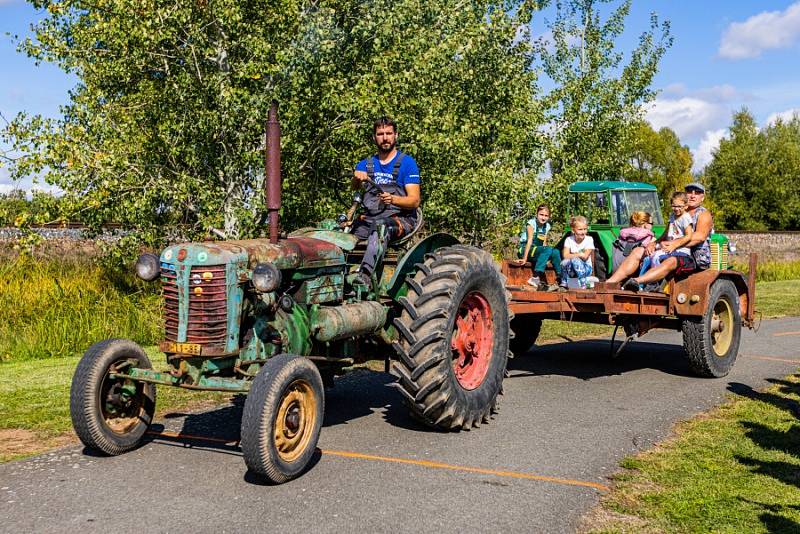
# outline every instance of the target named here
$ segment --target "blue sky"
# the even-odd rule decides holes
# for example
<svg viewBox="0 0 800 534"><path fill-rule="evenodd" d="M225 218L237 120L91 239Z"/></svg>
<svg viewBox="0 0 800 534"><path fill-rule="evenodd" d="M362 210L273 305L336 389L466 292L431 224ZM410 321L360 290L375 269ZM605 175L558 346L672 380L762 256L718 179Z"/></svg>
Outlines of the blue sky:
<svg viewBox="0 0 800 534"><path fill-rule="evenodd" d="M660 93L647 112L647 118L656 127L668 126L676 131L682 142L691 148L695 157L695 168L699 169L710 160L711 151L726 133L733 112L746 105L753 112L759 124L764 125L778 115L789 117L795 111L800 112L800 1L635 0L619 48L629 52L636 44L639 35L648 25L651 11L671 22L674 44L663 59L654 84ZM24 36L29 32L29 26L42 15L22 0L0 0L0 112L8 120L21 111L53 117L59 115L59 106L66 102L75 80L49 64L36 67L31 60L15 51L15 43L6 33ZM0 194L14 187L32 188L31 180L12 185L4 168L0 168ZM540 18L534 25L534 33L542 31Z"/></svg>

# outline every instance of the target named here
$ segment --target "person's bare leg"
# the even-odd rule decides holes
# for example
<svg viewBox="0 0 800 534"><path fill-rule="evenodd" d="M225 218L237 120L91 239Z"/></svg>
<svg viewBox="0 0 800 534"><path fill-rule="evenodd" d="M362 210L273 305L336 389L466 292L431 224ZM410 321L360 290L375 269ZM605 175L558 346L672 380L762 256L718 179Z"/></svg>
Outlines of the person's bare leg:
<svg viewBox="0 0 800 534"><path fill-rule="evenodd" d="M644 247L635 247L628 256L619 266L606 281L608 283L620 283L638 270L644 254Z"/></svg>
<svg viewBox="0 0 800 534"><path fill-rule="evenodd" d="M677 269L677 260L673 257L667 257L657 266L647 271L641 276L632 279L640 284L645 284L651 282L659 281L665 278L669 274Z"/></svg>

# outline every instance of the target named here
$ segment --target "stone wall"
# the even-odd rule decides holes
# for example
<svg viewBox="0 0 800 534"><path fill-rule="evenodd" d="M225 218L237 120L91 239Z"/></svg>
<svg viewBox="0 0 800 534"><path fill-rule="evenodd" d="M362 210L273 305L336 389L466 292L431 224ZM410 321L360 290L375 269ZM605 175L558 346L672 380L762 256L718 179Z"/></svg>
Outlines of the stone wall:
<svg viewBox="0 0 800 534"><path fill-rule="evenodd" d="M800 260L800 232L754 232L720 231L725 235L736 245L735 261L744 262L752 252L759 254L759 260Z"/></svg>

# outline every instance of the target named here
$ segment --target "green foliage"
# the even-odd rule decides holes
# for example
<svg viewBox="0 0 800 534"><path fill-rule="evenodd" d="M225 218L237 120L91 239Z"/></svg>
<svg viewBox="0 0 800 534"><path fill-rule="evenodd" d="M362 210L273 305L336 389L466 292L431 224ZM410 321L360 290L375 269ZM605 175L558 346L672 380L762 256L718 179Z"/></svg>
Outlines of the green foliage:
<svg viewBox="0 0 800 534"><path fill-rule="evenodd" d="M624 170L623 174L627 180L646 182L654 185L658 188L664 214L668 213L671 194L675 191L682 191L685 185L693 181L691 170L693 162L691 152L687 146L681 144L677 135L670 129L665 127L655 131L646 121L640 121L633 126L629 150L629 166Z"/></svg>
<svg viewBox="0 0 800 534"><path fill-rule="evenodd" d="M21 190L13 190L6 194L0 194L0 226L23 228L28 227L32 224L54 223L64 220L63 215L64 208L62 200L50 193L35 190L31 192L31 199L27 198L26 193Z"/></svg>
<svg viewBox="0 0 800 534"><path fill-rule="evenodd" d="M734 114L729 139L723 139L712 160L705 170L705 176L715 203L715 224L724 229L768 230L794 230L800 228L800 182L797 178L800 174L800 118L796 117L787 122L780 121L759 130L751 113L746 108Z"/></svg>
<svg viewBox="0 0 800 534"><path fill-rule="evenodd" d="M27 256L4 258L0 265L0 309L4 310L3 320L0 324L0 361L61 357L81 352L97 340L113 337L126 337L145 344L154 343L160 336L160 296L150 287L129 279L124 285L115 284L105 269L95 264L76 258L42 260Z"/></svg>
<svg viewBox="0 0 800 534"><path fill-rule="evenodd" d="M566 186L573 181L620 179L628 164L627 158L641 113L641 106L656 95L650 86L661 58L672 42L668 21L660 23L654 13L651 18L650 28L642 34L627 63L623 65L623 54L615 50L615 42L624 30L624 23L630 8L630 0L622 1L604 21L601 17L599 6L615 0L566 0L556 2L556 16L551 28L553 43L541 40L538 47L542 60L543 71L556 85L546 98L552 141L548 152L553 178L548 191L562 202Z"/></svg>
<svg viewBox="0 0 800 534"><path fill-rule="evenodd" d="M510 218L514 200L537 186L534 179L543 159L543 140L536 132L543 121L529 39L524 38L534 4L526 0L482 0L468 3L439 0L330 0L318 2L280 0L276 2L220 0L170 4L124 0L106 0L102 2L31 0L34 6L49 12L35 27L35 37L22 43L20 48L37 61L52 62L81 79L59 121L21 114L5 130L5 136L24 157L12 165L14 177L42 173L47 182L62 187L71 212L82 213L86 222L95 226L111 219L135 230L139 239L151 247L162 243L166 227L188 223L190 236L204 233L208 226L222 227L230 236L249 237L263 231L255 223L263 211L263 125L271 99L281 103L283 191L283 224L288 230L336 213L346 205L346 177L356 162L374 150L370 140L372 118L389 113L399 121L401 147L418 159L422 173L426 218L433 228L469 234L474 242L481 242ZM470 203L475 197L491 198L493 202Z"/></svg>

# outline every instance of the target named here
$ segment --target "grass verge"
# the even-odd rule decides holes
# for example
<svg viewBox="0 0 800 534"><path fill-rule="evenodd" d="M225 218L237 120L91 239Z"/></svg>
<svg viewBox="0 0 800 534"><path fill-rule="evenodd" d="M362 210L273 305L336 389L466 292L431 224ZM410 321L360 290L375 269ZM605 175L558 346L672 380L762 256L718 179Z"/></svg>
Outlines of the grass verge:
<svg viewBox="0 0 800 534"><path fill-rule="evenodd" d="M72 255L57 260L40 260L25 256L0 257L0 308L3 312L3 319L0 323L0 361L65 357L82 351L94 341L112 337L126 337L145 345L153 344L160 334L160 298L158 292L131 277L115 276L90 259Z"/></svg>
<svg viewBox="0 0 800 534"><path fill-rule="evenodd" d="M773 380L774 386L762 393L743 386L735 392L734 400L676 427L676 436L655 448L622 462L623 471L615 476L612 492L603 498L600 505L586 519L585 532L678 532L682 533L707 532L800 532L800 373L781 380Z"/></svg>
<svg viewBox="0 0 800 534"><path fill-rule="evenodd" d="M69 410L69 392L72 376L80 358L74 356L61 358L0 363L0 455L0 463L32 455L77 439L72 432ZM159 387L157 391L157 416L177 410L182 410L223 403L232 398L228 392L195 392L172 387ZM155 368L166 369L167 365L162 354L154 347L147 347L146 351Z"/></svg>

